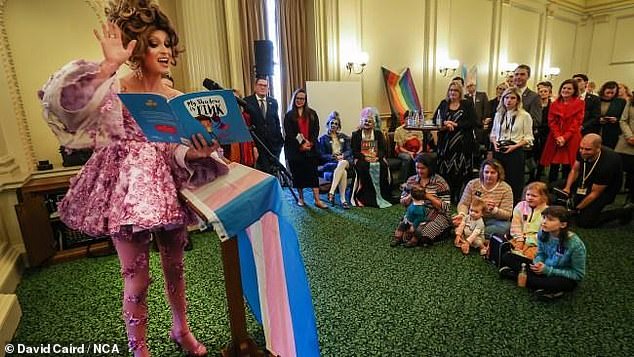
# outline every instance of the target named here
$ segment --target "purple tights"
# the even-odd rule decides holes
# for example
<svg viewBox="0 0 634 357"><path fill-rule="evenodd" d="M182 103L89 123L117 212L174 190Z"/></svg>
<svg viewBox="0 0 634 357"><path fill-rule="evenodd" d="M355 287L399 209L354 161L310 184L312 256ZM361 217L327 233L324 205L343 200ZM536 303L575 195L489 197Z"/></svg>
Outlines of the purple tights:
<svg viewBox="0 0 634 357"><path fill-rule="evenodd" d="M129 231L122 231L112 237L120 262L122 276L124 280L123 307L123 316L126 326L130 350L137 356L148 356L149 352L146 344L146 331L148 322L147 307L147 294L151 279L149 273L149 260L150 232L144 231L133 233ZM187 232L183 226L173 230L156 232L155 236L159 247L162 267L165 280L165 289L172 313L172 335L179 336L189 334L189 330L186 317L186 308L184 270L184 248L187 241Z"/></svg>

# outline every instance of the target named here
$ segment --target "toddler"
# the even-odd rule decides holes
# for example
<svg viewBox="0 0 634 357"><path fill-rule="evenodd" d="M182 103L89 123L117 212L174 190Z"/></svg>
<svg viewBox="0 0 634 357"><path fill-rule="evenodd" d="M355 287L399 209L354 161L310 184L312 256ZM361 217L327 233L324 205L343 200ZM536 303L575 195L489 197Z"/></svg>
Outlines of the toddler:
<svg viewBox="0 0 634 357"><path fill-rule="evenodd" d="M408 206L404 216L400 222L394 234L394 236L390 244L393 247L403 243L405 235L410 236L416 233L416 228L425 221L428 215L428 210L424 203L425 193L425 189L419 186L413 186L411 190L412 203Z"/></svg>
<svg viewBox="0 0 634 357"><path fill-rule="evenodd" d="M471 203L468 214L456 229L456 236L453 244L458 248L460 248L465 255L469 253L470 247L479 248L480 250L480 255L486 255L486 248L484 235L485 225L482 217L486 206L486 202L478 198L474 198Z"/></svg>

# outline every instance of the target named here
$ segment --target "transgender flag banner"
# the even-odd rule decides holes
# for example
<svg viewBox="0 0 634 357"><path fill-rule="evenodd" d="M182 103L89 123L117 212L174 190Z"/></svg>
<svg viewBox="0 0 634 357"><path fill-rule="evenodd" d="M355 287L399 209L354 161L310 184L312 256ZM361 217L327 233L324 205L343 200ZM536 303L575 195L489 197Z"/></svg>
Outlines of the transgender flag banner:
<svg viewBox="0 0 634 357"><path fill-rule="evenodd" d="M311 294L308 284L295 230L285 218L282 188L275 177L236 163L232 163L228 174L196 189L184 189L180 192L193 208L209 223L213 225L222 241L236 237L238 241L243 292L249 306L256 318L263 326L267 350L278 356L319 356L319 347Z"/></svg>

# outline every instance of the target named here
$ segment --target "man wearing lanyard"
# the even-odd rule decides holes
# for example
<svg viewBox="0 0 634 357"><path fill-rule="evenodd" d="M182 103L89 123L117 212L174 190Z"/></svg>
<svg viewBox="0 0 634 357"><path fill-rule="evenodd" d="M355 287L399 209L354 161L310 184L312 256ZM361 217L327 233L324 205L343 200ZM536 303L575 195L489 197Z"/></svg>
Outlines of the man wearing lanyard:
<svg viewBox="0 0 634 357"><path fill-rule="evenodd" d="M574 198L575 207L578 212L577 225L586 228L596 227L613 219L618 219L623 223L627 223L631 218L632 210L618 209L603 211L604 207L613 202L621 187L623 172L620 157L612 150L602 145L602 140L599 135L592 133L584 136L581 142L577 159L567 179L566 185L563 190Z"/></svg>

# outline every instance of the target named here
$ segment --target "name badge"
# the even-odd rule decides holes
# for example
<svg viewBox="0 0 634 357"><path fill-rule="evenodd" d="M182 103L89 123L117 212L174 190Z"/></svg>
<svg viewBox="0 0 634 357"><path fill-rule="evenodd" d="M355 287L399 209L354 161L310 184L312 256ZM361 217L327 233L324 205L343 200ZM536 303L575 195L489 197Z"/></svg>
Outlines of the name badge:
<svg viewBox="0 0 634 357"><path fill-rule="evenodd" d="M581 187L577 189L576 192L579 195L584 195L584 197L587 193L587 188L581 188Z"/></svg>

